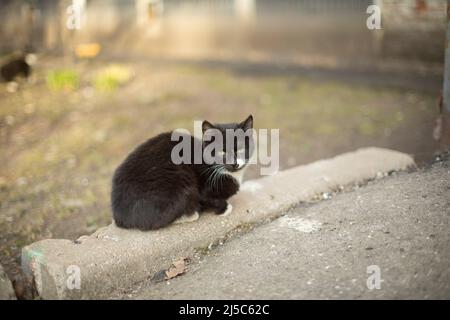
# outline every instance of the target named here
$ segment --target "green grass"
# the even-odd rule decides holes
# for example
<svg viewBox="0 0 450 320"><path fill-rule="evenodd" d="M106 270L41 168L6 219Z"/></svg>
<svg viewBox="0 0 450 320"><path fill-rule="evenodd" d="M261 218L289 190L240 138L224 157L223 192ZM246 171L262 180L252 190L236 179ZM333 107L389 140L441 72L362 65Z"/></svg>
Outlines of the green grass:
<svg viewBox="0 0 450 320"><path fill-rule="evenodd" d="M80 81L78 73L74 70L68 69L58 70L50 71L47 75L46 81L48 86L51 90L60 91L72 91L77 89L79 85Z"/></svg>

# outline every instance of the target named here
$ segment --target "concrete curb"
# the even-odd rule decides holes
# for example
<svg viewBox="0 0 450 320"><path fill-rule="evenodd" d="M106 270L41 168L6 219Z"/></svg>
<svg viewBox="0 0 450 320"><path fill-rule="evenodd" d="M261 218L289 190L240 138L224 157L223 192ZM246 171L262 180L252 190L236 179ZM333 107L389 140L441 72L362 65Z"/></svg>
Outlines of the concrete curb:
<svg viewBox="0 0 450 320"><path fill-rule="evenodd" d="M16 300L16 296L14 290L10 281L8 277L4 271L2 266L0 264L0 300Z"/></svg>
<svg viewBox="0 0 450 320"><path fill-rule="evenodd" d="M157 272L168 267L177 258L192 256L196 250L201 249L222 238L239 226L255 223L264 219L276 217L289 208L303 201L309 201L319 194L334 191L337 187L370 180L391 171L404 170L415 165L413 159L408 155L386 149L368 148L283 171L275 175L244 183L239 193L230 200L234 209L231 215L224 217L219 217L212 214L204 214L197 222L181 225L173 225L165 229L149 232L123 230L111 225L101 229L89 236L82 236L77 243L69 240L49 239L34 243L22 249L22 266L25 272L34 277L37 290L42 299L73 299L108 298L113 293L124 289L135 283L150 278ZM77 289L75 278L80 270L80 289Z"/></svg>

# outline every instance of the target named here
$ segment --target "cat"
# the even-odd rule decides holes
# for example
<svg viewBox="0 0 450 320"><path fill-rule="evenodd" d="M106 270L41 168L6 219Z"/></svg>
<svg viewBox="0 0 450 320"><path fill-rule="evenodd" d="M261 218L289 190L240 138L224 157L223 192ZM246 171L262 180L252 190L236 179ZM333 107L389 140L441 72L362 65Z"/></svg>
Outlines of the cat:
<svg viewBox="0 0 450 320"><path fill-rule="evenodd" d="M188 163L174 164L171 157L172 150L178 141L171 141L172 132L163 133L151 138L132 151L119 167L115 171L112 182L111 203L114 221L118 227L129 229L154 230L167 226L172 223L192 222L198 219L201 212L211 211L219 215L227 215L232 212L232 207L227 200L238 192L244 171L253 152L253 135L245 135L253 130L253 118L251 114L247 119L240 123L212 124L206 120L202 122L202 139L188 136L191 141L192 161ZM201 146L201 152L214 141L206 139L211 129L216 129L223 141L223 147L217 153L213 152L214 159L224 161L215 161L208 164L205 160L198 164L193 163L194 145ZM236 134L232 150L227 144L227 129L231 129Z"/></svg>
<svg viewBox="0 0 450 320"><path fill-rule="evenodd" d="M31 65L27 62L25 57L19 57L21 58L16 58L6 63L0 67L0 75L2 79L6 82L14 81L16 77L21 76L28 78L31 73Z"/></svg>

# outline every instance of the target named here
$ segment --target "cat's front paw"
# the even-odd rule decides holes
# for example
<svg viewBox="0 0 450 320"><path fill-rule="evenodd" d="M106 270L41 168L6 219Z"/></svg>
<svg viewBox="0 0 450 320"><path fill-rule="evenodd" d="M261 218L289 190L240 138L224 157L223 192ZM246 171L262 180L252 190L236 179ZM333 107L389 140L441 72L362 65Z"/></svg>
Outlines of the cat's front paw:
<svg viewBox="0 0 450 320"><path fill-rule="evenodd" d="M224 212L219 215L224 216L225 216L229 215L232 211L233 208L231 204L228 203L226 208Z"/></svg>

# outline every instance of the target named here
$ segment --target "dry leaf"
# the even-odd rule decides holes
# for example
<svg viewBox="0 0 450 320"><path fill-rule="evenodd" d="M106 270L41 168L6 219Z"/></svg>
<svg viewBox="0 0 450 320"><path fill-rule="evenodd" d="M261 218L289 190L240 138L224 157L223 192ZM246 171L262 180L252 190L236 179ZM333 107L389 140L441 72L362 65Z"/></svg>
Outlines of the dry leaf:
<svg viewBox="0 0 450 320"><path fill-rule="evenodd" d="M185 271L185 266L186 266L185 262L186 258L182 258L172 264L170 268L165 272L166 276L166 280L174 278L181 274L183 274Z"/></svg>

